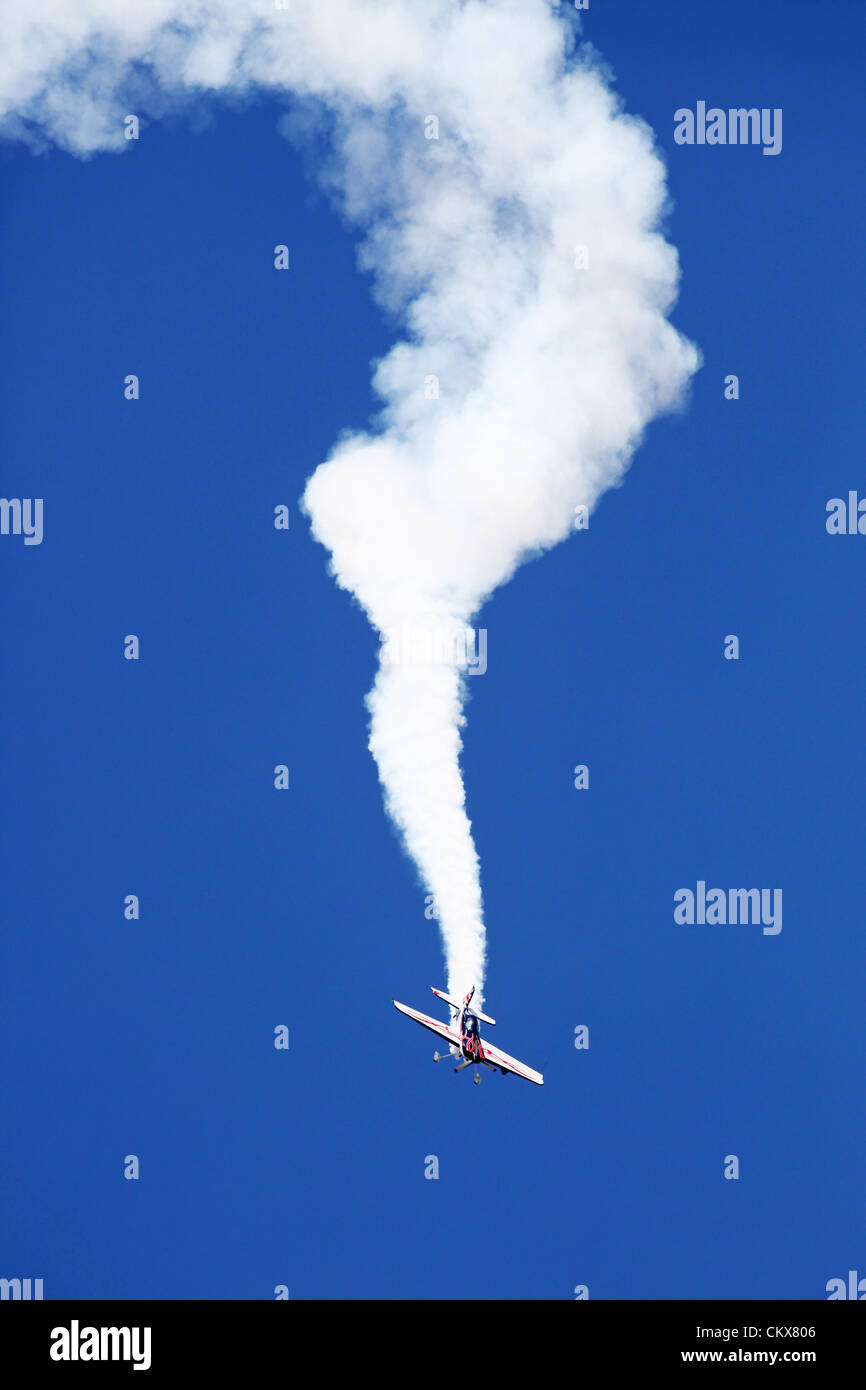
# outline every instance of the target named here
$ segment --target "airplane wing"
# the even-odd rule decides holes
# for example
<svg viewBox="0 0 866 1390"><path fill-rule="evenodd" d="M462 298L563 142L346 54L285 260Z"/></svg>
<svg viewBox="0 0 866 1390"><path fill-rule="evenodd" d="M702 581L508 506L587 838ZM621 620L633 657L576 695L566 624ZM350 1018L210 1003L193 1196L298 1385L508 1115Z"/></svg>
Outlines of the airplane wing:
<svg viewBox="0 0 866 1390"><path fill-rule="evenodd" d="M425 1027L458 1046L460 1042L460 1037L457 1030L444 1023L400 1003L394 999L395 1007L399 1010Z"/></svg>
<svg viewBox="0 0 866 1390"><path fill-rule="evenodd" d="M486 1039L482 1039L482 1046L484 1059L505 1070L514 1073L539 1085L543 1085L543 1075L489 1044Z"/></svg>

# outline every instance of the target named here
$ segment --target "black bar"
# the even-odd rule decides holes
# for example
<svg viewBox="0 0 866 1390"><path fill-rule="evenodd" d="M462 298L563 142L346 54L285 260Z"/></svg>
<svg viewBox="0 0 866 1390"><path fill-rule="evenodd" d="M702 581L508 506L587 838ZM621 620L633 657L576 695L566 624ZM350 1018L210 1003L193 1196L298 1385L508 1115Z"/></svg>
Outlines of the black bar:
<svg viewBox="0 0 866 1390"><path fill-rule="evenodd" d="M16 1365L16 1385L29 1375L71 1376L130 1375L141 1381L189 1372L200 1387L255 1368L284 1367L293 1376L302 1370L300 1354L318 1358L306 1367L305 1380L315 1366L329 1382L344 1364L353 1375L374 1373L368 1358L375 1346L387 1366L389 1350L401 1345L400 1362L406 1375L430 1374L432 1347L447 1336L450 1354L458 1339L479 1356L486 1379L499 1362L524 1346L535 1353L538 1372L555 1345L537 1342L538 1335L569 1339L565 1375L572 1379L584 1370L661 1372L710 1364L777 1367L804 1364L821 1375L862 1365L863 1314L836 1301L687 1302L683 1301L576 1301L571 1303L449 1302L436 1303L322 1302L297 1300L284 1302L220 1301L38 1301L0 1303L0 1342L3 1372ZM414 1328L416 1307L424 1321L417 1326L424 1342L405 1343ZM392 1361L389 1382L400 1379ZM412 1345L422 1358L413 1368ZM93 1349L106 1359L85 1359Z"/></svg>

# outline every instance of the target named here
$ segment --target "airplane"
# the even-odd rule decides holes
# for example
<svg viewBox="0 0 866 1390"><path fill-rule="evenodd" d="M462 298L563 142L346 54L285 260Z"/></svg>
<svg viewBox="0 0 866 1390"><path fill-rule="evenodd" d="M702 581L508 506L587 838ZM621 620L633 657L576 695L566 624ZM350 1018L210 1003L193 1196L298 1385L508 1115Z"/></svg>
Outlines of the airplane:
<svg viewBox="0 0 866 1390"><path fill-rule="evenodd" d="M453 1069L458 1072L471 1065L475 1067L474 1084L481 1084L478 1066L484 1066L495 1072L497 1068L505 1075L510 1072L543 1086L543 1075L481 1040L478 1024L494 1025L496 1021L477 1009L473 1011L469 1007L475 991L474 985L462 1001L432 987L432 992L449 1005L452 1011L452 1021L448 1025L394 1000L395 1008L449 1041L449 1053L441 1057L438 1051L434 1053L433 1062L444 1060L449 1056L465 1059Z"/></svg>

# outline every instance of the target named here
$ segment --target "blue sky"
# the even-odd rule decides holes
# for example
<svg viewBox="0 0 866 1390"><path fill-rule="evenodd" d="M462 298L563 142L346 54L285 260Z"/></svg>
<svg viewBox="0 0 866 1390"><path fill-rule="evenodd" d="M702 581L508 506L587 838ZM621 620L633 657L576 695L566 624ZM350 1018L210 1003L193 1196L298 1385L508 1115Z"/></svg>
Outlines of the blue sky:
<svg viewBox="0 0 866 1390"><path fill-rule="evenodd" d="M444 978L438 933L383 807L362 704L376 668L376 638L360 610L336 587L296 505L306 480L344 427L364 427L375 408L369 366L397 337L355 265L355 244L276 127L284 106L273 99L153 123L125 154L76 158L0 146L0 403L4 495L45 498L44 544L2 537L3 1048L6 1061L1 1275L44 1277L46 1297L268 1299L284 1283L294 1298L569 1298L584 1283L593 1298L822 1298L827 1280L864 1264L862 1198L863 747L863 538L826 535L826 500L866 486L859 445L862 14L852 2L820 16L803 3L697 7L672 3L592 5L584 30L610 63L627 106L652 124L667 162L683 284L674 320L704 354L686 410L652 425L623 485L604 496L587 531L522 569L484 608L489 670L471 683L463 764L488 920L487 1008L498 1018L496 1042L546 1073L544 1090L492 1075L479 1087L429 1063L435 1042L393 1011L392 996L426 1009ZM674 145L673 111L698 102L784 109L784 152ZM783 931L674 924L673 892L697 882L784 889ZM141 661L122 660L124 634L140 634ZM272 247L291 246L291 272L274 272ZM141 921L123 920L125 894L141 895ZM273 790L274 764L290 765L291 791ZM287 534L269 524L279 502L293 510ZM141 376L141 400L122 399L126 373ZM722 659L725 634L740 635L740 661ZM572 788L574 764L590 766L590 790ZM290 1051L274 1051L275 1025L290 1027ZM723 399L727 373L739 374L741 399ZM739 1155L740 1180L722 1178L726 1154ZM122 1177L129 1153L140 1156L140 1181ZM576 1025L590 1027L589 1051L574 1050ZM424 1179L425 1156L437 1155L439 1180Z"/></svg>

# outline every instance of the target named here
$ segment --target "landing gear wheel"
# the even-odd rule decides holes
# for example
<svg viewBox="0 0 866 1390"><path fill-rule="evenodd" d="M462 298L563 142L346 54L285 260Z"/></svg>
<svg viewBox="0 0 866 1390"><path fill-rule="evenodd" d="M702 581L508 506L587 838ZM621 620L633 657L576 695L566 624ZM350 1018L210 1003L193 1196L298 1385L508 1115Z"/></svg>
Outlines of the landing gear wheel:
<svg viewBox="0 0 866 1390"><path fill-rule="evenodd" d="M481 1081L481 1076L476 1072L474 1078L474 1084L478 1085Z"/></svg>
<svg viewBox="0 0 866 1390"><path fill-rule="evenodd" d="M433 1055L433 1060L438 1063L439 1060L441 1060L440 1055L437 1050Z"/></svg>

